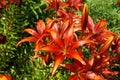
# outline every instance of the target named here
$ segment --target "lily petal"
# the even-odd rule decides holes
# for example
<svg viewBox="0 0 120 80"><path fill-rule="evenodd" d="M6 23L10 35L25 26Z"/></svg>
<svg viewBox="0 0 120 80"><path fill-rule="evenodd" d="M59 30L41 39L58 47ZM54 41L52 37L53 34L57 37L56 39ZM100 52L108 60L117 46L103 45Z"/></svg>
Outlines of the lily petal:
<svg viewBox="0 0 120 80"><path fill-rule="evenodd" d="M43 20L39 20L36 25L37 30L41 35L45 29L45 24Z"/></svg>
<svg viewBox="0 0 120 80"><path fill-rule="evenodd" d="M66 56L61 54L55 58L54 66L52 71L52 75L54 75L55 72L59 65L61 64L65 57Z"/></svg>
<svg viewBox="0 0 120 80"><path fill-rule="evenodd" d="M87 26L90 32L95 33L94 29L95 27L95 25L91 17L89 15L88 17L88 22Z"/></svg>
<svg viewBox="0 0 120 80"><path fill-rule="evenodd" d="M94 80L104 80L104 78L100 75L97 74L97 73L90 71L88 71L86 75L87 79Z"/></svg>
<svg viewBox="0 0 120 80"><path fill-rule="evenodd" d="M84 65L86 65L86 63L82 58L78 52L73 50L72 52L71 50L69 54L67 54L67 57L76 59L77 60L83 64Z"/></svg>
<svg viewBox="0 0 120 80"><path fill-rule="evenodd" d="M66 20L63 25L61 34L65 32L69 25L69 20Z"/></svg>
<svg viewBox="0 0 120 80"><path fill-rule="evenodd" d="M77 42L74 42L72 48L70 49L74 49L80 47L78 46L83 46L85 44L92 43L96 43L94 41L90 40L81 40Z"/></svg>
<svg viewBox="0 0 120 80"><path fill-rule="evenodd" d="M85 3L82 14L82 18L81 22L82 30L83 32L85 30L88 22L88 7Z"/></svg>
<svg viewBox="0 0 120 80"><path fill-rule="evenodd" d="M73 75L69 77L69 80L79 80L79 78L78 75ZM80 79L80 80L84 80L85 79Z"/></svg>
<svg viewBox="0 0 120 80"><path fill-rule="evenodd" d="M104 53L107 49L108 51L108 49L110 46L114 38L113 36L110 36L106 42L104 44L99 50L98 52L99 54Z"/></svg>
<svg viewBox="0 0 120 80"><path fill-rule="evenodd" d="M17 46L22 43L25 42L32 42L30 41L35 42L38 40L36 37L31 36L26 38L25 38L18 42L16 45Z"/></svg>
<svg viewBox="0 0 120 80"><path fill-rule="evenodd" d="M59 66L61 66L71 71L72 72L78 71L76 70L77 68L72 64L62 64Z"/></svg>
<svg viewBox="0 0 120 80"><path fill-rule="evenodd" d="M94 56L91 56L88 62L92 67L95 59Z"/></svg>
<svg viewBox="0 0 120 80"><path fill-rule="evenodd" d="M106 25L107 25L107 21L103 20L102 20L96 24L95 27L95 33L99 33L104 30Z"/></svg>
<svg viewBox="0 0 120 80"><path fill-rule="evenodd" d="M45 30L48 31L49 31L49 29L53 27L53 23L56 21L49 18L46 19L47 24Z"/></svg>
<svg viewBox="0 0 120 80"><path fill-rule="evenodd" d="M39 41L39 42L36 43L34 47L35 47L34 50L35 51L39 51L39 48L45 45L43 43ZM37 41L38 41L38 40L37 39Z"/></svg>
<svg viewBox="0 0 120 80"><path fill-rule="evenodd" d="M101 72L104 74L116 75L119 74L119 71L111 71L108 69L106 69Z"/></svg>
<svg viewBox="0 0 120 80"><path fill-rule="evenodd" d="M39 50L43 51L54 52L52 53L56 53L60 50L58 48L51 45L47 45L47 46L39 48L40 49L38 49L34 51L39 51Z"/></svg>
<svg viewBox="0 0 120 80"><path fill-rule="evenodd" d="M50 33L53 39L58 45L62 47L63 45L63 44L58 34L57 35L57 31L53 30L51 30Z"/></svg>
<svg viewBox="0 0 120 80"><path fill-rule="evenodd" d="M28 28L29 29L24 29L23 33L24 32L26 32L32 35L32 36L36 36L34 37L39 38L39 36L37 32L35 30Z"/></svg>
<svg viewBox="0 0 120 80"><path fill-rule="evenodd" d="M68 43L69 45L72 41L74 37L74 23L73 23L68 30L68 32L67 30L64 36L65 44L67 48L68 45Z"/></svg>

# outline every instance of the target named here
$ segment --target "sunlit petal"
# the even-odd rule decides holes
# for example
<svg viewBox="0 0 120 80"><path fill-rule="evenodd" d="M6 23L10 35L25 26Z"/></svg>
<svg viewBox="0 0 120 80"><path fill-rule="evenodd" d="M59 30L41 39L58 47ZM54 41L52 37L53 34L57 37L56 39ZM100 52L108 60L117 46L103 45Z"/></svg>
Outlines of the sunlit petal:
<svg viewBox="0 0 120 80"><path fill-rule="evenodd" d="M107 21L103 20L100 20L95 26L95 33L99 33L104 30L106 25L107 25Z"/></svg>
<svg viewBox="0 0 120 80"><path fill-rule="evenodd" d="M36 24L36 25L37 30L41 35L45 29L45 22L44 24L43 20L39 20Z"/></svg>
<svg viewBox="0 0 120 80"><path fill-rule="evenodd" d="M95 33L94 29L95 27L95 25L91 17L89 15L88 17L88 21L87 28L88 28L90 32Z"/></svg>
<svg viewBox="0 0 120 80"><path fill-rule="evenodd" d="M58 45L62 47L63 45L62 41L61 40L59 34L56 34L58 33L54 30L51 30L50 33L53 39Z"/></svg>
<svg viewBox="0 0 120 80"><path fill-rule="evenodd" d="M114 38L112 35L111 38L110 36L101 48L100 48L98 52L99 54L104 53L107 49L108 51L108 49L110 46Z"/></svg>
<svg viewBox="0 0 120 80"><path fill-rule="evenodd" d="M94 56L91 56L88 62L92 67L95 59Z"/></svg>
<svg viewBox="0 0 120 80"><path fill-rule="evenodd" d="M66 20L63 25L61 34L63 34L65 32L69 25L69 20Z"/></svg>
<svg viewBox="0 0 120 80"><path fill-rule="evenodd" d="M100 75L98 75L98 74L91 71L88 71L86 75L87 79L94 80L106 80Z"/></svg>
<svg viewBox="0 0 120 80"><path fill-rule="evenodd" d="M46 19L47 24L45 30L46 31L50 31L48 30L52 28L55 21L55 19L53 20L49 18Z"/></svg>
<svg viewBox="0 0 120 80"><path fill-rule="evenodd" d="M89 43L96 43L94 41L90 40L81 40L77 42L72 43L74 44L73 45L71 49L74 49L80 47L78 46L82 46Z"/></svg>
<svg viewBox="0 0 120 80"><path fill-rule="evenodd" d="M63 54L60 55L55 58L54 65L52 72L52 74L53 76L56 70L63 61L65 57L65 55L61 55Z"/></svg>
<svg viewBox="0 0 120 80"><path fill-rule="evenodd" d="M77 51L70 51L70 53L66 55L70 58L73 58L77 60L83 64L84 65L86 65L86 62L85 62Z"/></svg>
<svg viewBox="0 0 120 80"><path fill-rule="evenodd" d="M74 37L74 23L73 23L68 30L68 32L67 30L64 36L65 44L67 48L68 45L68 43L69 45L72 41Z"/></svg>

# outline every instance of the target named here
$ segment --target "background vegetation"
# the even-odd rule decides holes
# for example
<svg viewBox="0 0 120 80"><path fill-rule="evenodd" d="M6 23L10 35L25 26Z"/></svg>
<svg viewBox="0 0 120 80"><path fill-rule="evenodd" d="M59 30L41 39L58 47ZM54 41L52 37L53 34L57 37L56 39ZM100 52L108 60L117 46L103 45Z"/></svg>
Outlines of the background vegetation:
<svg viewBox="0 0 120 80"><path fill-rule="evenodd" d="M99 19L104 19L108 21L108 26L107 27L111 30L120 34L120 6L119 5L115 5L117 4L117 0L86 0L87 5L88 3L89 9L89 15L93 18L95 22L101 20Z"/></svg>
<svg viewBox="0 0 120 80"><path fill-rule="evenodd" d="M44 19L51 16L51 15L49 11L45 11L45 7L48 5L45 2L45 0L22 0L22 2L20 6L19 6L15 3L11 5L9 5L8 9L4 8L0 8L0 34L2 34L6 36L7 38L7 43L5 44L0 44L0 74L4 73L9 74L16 80L67 80L67 75L70 75L70 72L66 70L60 68L57 73L53 76L50 76L50 72L52 68L52 64L49 64L51 65L45 67L40 63L41 59L36 59L33 61L32 62L31 58L33 54L33 44L31 43L24 43L21 45L17 47L15 46L17 42L23 38L24 37L28 36L28 34L22 32L26 27L30 27L35 28L35 22L36 22L40 19L46 20ZM116 5L117 1L118 0L86 0L85 4L86 3L87 3L89 7L89 15L93 18L95 22L99 21L100 18L105 19L108 21L108 28L120 34L120 6ZM119 80L120 78L118 77L117 76L116 80Z"/></svg>

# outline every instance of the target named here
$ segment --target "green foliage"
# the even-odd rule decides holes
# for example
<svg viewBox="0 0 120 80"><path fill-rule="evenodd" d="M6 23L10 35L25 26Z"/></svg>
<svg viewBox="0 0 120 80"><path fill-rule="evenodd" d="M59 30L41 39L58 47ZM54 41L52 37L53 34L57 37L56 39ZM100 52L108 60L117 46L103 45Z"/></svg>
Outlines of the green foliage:
<svg viewBox="0 0 120 80"><path fill-rule="evenodd" d="M92 18L93 18L95 22L99 21L101 18L107 20L108 22L109 29L120 34L120 6L117 5L117 0L86 0L86 4L87 3L89 7L89 12L91 13L89 13Z"/></svg>

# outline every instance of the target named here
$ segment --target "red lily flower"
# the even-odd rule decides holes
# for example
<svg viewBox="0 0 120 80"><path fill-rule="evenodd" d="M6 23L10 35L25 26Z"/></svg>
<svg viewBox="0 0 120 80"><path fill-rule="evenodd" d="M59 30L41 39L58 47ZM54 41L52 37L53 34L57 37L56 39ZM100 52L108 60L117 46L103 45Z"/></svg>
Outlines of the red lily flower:
<svg viewBox="0 0 120 80"><path fill-rule="evenodd" d="M94 24L92 20L88 15L85 11L86 8L84 7L82 19L83 27L82 25L83 29L81 30L85 30L84 33L85 34L87 34L80 39L86 39L84 40L89 39L93 40L98 43L97 44L85 45L90 49L92 54L91 53L91 57L87 60L85 60L82 50L81 51L80 47L78 52L84 60L86 64L87 65L84 65L79 62L75 60L76 61L72 64L61 64L61 66L62 66L70 70L70 71L75 73L74 75L70 76L70 78L68 79L73 80L78 79L83 80L87 79L94 80L98 79L100 80L109 79L109 75L115 75L119 73L120 72L114 71L112 72L110 67L108 68L106 67L107 65L112 66L113 64L112 59L109 54L108 51L112 44L113 41L114 43L114 39L116 36L117 35L112 32L106 29L105 27L107 23L105 20L102 20L96 24ZM102 46L97 50L96 51L96 46ZM85 13L86 13L86 17L87 17L89 18L85 18ZM87 24L84 22L88 22Z"/></svg>
<svg viewBox="0 0 120 80"><path fill-rule="evenodd" d="M65 26L64 25L62 29L62 26L58 26L56 23L55 27L52 28L56 28L51 30L50 29L50 33L53 39L53 43L51 45L47 45L43 47L41 47L38 49L36 50L39 51L44 51L53 52L53 53L55 56L54 69L53 67L52 75L53 75L57 68L62 62L64 59L64 58L68 57L66 58L73 58L79 61L84 65L86 65L86 64L83 59L82 59L80 55L76 50L76 48L79 48L77 47L82 46L87 43L93 43L93 41L89 40L82 40L78 41L74 38L77 38L75 37L74 28L74 22L70 27L68 23L69 22L65 22L65 24L64 24ZM61 30L59 30L60 28ZM58 31L62 31L60 32ZM62 34L60 33L62 32Z"/></svg>
<svg viewBox="0 0 120 80"><path fill-rule="evenodd" d="M102 55L98 57L97 55L92 56L94 55L92 55L89 59L85 61L86 63L86 65L82 65L81 63L75 60L73 64L61 64L61 66L65 68L70 70L70 71L74 73L74 75L71 75L69 78L69 80L75 80L73 79L79 80L77 79L84 80L88 79L91 80L98 80L96 79L101 80L107 79L108 80L111 78L108 76L112 75L116 75L120 72L116 71L111 71L110 67L106 67L111 65L110 63L110 59L109 55L103 56Z"/></svg>
<svg viewBox="0 0 120 80"><path fill-rule="evenodd" d="M80 24L81 20L81 16L75 15L76 14L66 12L66 10L64 9L60 10L57 11L58 18L62 21L64 21L69 20L70 24L75 23L75 27L76 25L75 29L76 28L79 30L81 30L80 25L81 27L81 22ZM78 27L79 27L80 28L78 28Z"/></svg>
<svg viewBox="0 0 120 80"><path fill-rule="evenodd" d="M35 48L35 49L39 48L39 45L41 47L46 45L48 42L46 41L46 37L49 37L50 35L48 32L51 27L51 26L54 22L54 20L52 20L48 18L49 19L45 19L47 20L47 25L44 25L46 24L42 21L44 20L39 20L36 24L37 31L29 28L24 30L23 32L26 32L30 34L31 36L25 38L18 42L16 46L17 46L22 43L27 42L35 42L35 46L34 44ZM45 65L50 63L47 61L51 59L51 55L49 58L47 55L38 54L35 50L34 54L35 53L32 59L39 57L42 57L43 59L43 64Z"/></svg>
<svg viewBox="0 0 120 80"><path fill-rule="evenodd" d="M33 36L28 37L23 39L17 43L17 46L22 43L24 42L28 42L32 41L35 42L40 38L42 34L45 29L45 25L43 21L42 20L37 23L39 25L35 26L37 27L37 31L36 31L32 29L26 29L22 32L27 32Z"/></svg>
<svg viewBox="0 0 120 80"><path fill-rule="evenodd" d="M26 32L30 34L32 36L22 39L22 40L18 42L16 46L17 46L22 43L25 42L32 42L30 41L35 42L40 42L40 39L42 43L42 39L46 36L49 36L49 34L47 33L51 27L52 23L53 25L54 20L48 19L47 20L47 24L45 27L45 22L44 24L43 20L39 20L36 25L37 31L29 28L24 30L23 32Z"/></svg>
<svg viewBox="0 0 120 80"><path fill-rule="evenodd" d="M18 45L24 42L28 42L31 41L35 42L34 49L35 54L32 59L39 57L43 58L42 59L42 62L44 65L49 64L52 60L54 61L54 65L52 71L52 76L60 65L61 66L68 69L72 72L75 73L69 77L69 80L79 80L77 79L83 80L87 80L85 79L92 80L99 80L110 79L109 75L110 76L119 74L119 72L117 71L111 71L112 66L115 66L115 63L112 61L114 60L119 62L120 52L119 47L120 49L120 42L117 34L114 33L108 30L105 26L107 25L107 21L103 20L101 20L97 23L95 24L90 16L88 16L88 8L86 4L85 4L83 9L82 12L82 16L74 15L74 11L70 11L66 9L72 9L73 7L76 8L72 10L79 10L82 5L80 2L84 1L82 0L73 1L75 0L69 0L65 2L62 2L62 0L48 0L46 1L50 4L49 5L46 9L55 8L56 10L57 18L52 20L48 18L46 21L47 22L46 24L41 20L38 21L36 27L37 30L29 29L25 29L24 32L28 32L31 36L23 39L16 45ZM82 46L85 46L85 48L90 50L90 56L87 60L86 58L83 49L82 51ZM74 60L73 64L62 64L62 62L67 58L71 58ZM116 57L112 57L112 55L113 51L119 55ZM42 54L43 51L46 54ZM111 49L112 51L109 50Z"/></svg>

